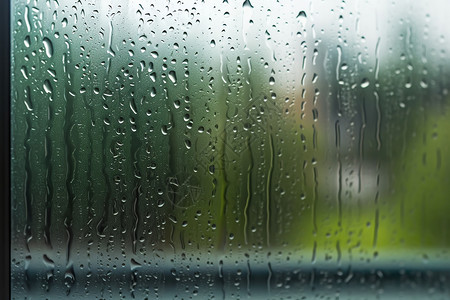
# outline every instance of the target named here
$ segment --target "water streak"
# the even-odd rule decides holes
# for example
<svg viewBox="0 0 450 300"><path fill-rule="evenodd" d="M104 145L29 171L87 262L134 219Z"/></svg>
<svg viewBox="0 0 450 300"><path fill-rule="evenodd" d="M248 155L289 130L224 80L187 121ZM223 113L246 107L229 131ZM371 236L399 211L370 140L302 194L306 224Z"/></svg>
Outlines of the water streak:
<svg viewBox="0 0 450 300"><path fill-rule="evenodd" d="M275 153L274 152L273 137L271 133L268 133L269 137L269 142L270 156L269 167L267 175L266 190L266 232L267 246L270 247L270 226L271 196L271 185L273 173Z"/></svg>

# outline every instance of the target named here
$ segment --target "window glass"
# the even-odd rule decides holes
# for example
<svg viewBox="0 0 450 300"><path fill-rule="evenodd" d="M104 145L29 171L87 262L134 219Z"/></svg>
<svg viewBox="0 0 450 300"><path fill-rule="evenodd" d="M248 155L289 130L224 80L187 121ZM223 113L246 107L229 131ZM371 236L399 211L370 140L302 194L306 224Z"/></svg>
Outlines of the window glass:
<svg viewBox="0 0 450 300"><path fill-rule="evenodd" d="M11 286L13 299L91 298L96 299L212 298L355 297L433 297L440 299L449 293L450 259L450 142L449 92L450 84L450 46L446 19L450 4L446 1L176 1L12 0L12 113Z"/></svg>

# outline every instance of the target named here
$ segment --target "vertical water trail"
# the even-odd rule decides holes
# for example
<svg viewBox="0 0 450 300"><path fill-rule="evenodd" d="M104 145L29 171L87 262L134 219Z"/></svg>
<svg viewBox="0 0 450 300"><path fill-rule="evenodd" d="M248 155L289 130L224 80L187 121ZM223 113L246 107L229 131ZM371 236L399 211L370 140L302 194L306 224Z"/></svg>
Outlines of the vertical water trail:
<svg viewBox="0 0 450 300"><path fill-rule="evenodd" d="M312 209L311 207L312 213L312 218L313 232L314 236L316 235L318 230L317 223L317 209L318 189L318 173L317 168L315 165L313 168L313 181L314 185L313 190Z"/></svg>
<svg viewBox="0 0 450 300"><path fill-rule="evenodd" d="M83 99L86 108L90 113L90 125L87 130L87 136L89 143L89 148L87 166L87 181L88 185L87 190L87 220L86 235L91 236L92 232L92 224L94 217L94 209L93 207L94 203L93 199L94 191L94 187L93 168L92 168L94 152L94 141L92 132L95 125L94 116L94 109L91 103L88 103L86 94L84 94ZM87 246L87 269L89 273L91 271L90 250L91 244L88 239Z"/></svg>
<svg viewBox="0 0 450 300"><path fill-rule="evenodd" d="M373 241L373 247L375 248L377 244L378 237L379 221L379 205L378 200L380 191L379 187L380 181L380 171L381 157L380 159L382 142L381 137L381 113L380 100L379 95L377 89L378 89L376 84L374 93L376 110L377 111L376 136L378 156L377 168L376 172L377 176L376 189L377 189L374 201L375 209ZM379 55L380 43L380 38L378 38L376 47L375 52L377 59ZM377 61L378 63L378 58Z"/></svg>
<svg viewBox="0 0 450 300"><path fill-rule="evenodd" d="M334 83L338 85L341 84L340 73L341 64L342 58L342 50L341 46L338 45L337 48L338 55L336 69L336 83ZM342 109L341 96L338 91L337 95L338 116L341 116L342 112Z"/></svg>
<svg viewBox="0 0 450 300"><path fill-rule="evenodd" d="M170 188L177 188L179 183L184 179L179 177L183 174L177 174L177 156L178 158L177 147L178 143L176 134L177 126L175 120L174 113L172 107L169 102L170 100L168 90L165 86L163 89L164 95L164 103L169 114L169 127L165 130L168 135L168 139L167 150L169 166L169 175L173 178L174 182L170 186ZM172 211L177 205L177 197L178 195L176 189L171 193L172 199L171 198L172 206Z"/></svg>
<svg viewBox="0 0 450 300"><path fill-rule="evenodd" d="M46 245L52 248L51 238L50 235L51 221L53 201L53 195L54 191L52 179L53 174L52 155L52 140L50 136L51 129L53 126L52 116L53 114L53 102L50 102L49 106L48 111L49 118L48 125L45 136L45 165L46 173L45 177L46 187L45 208L44 223L44 238Z"/></svg>
<svg viewBox="0 0 450 300"><path fill-rule="evenodd" d="M340 124L338 119L335 124L336 147L337 149L337 159L338 167L337 174L338 178L337 182L338 186L337 193L337 206L338 222L338 226L340 227L341 226L342 214L342 203L341 199L342 189L342 165L340 153Z"/></svg>
<svg viewBox="0 0 450 300"><path fill-rule="evenodd" d="M24 104L25 104L28 111L33 111L33 102L31 96L31 90L29 86L27 86L26 89L26 94L24 98Z"/></svg>
<svg viewBox="0 0 450 300"><path fill-rule="evenodd" d="M133 213L134 223L132 229L132 245L133 253L136 254L137 238L138 229L139 223L139 205L141 185L141 177L139 163L139 152L142 145L142 141L138 138L137 129L134 130L131 130L131 142L130 157L134 158L133 159L134 183L133 193L132 191L134 201L133 202ZM139 115L137 114L137 110L130 107L130 118L133 117L135 118L135 123L139 125Z"/></svg>
<svg viewBox="0 0 450 300"><path fill-rule="evenodd" d="M226 93L224 97L221 97L221 93L217 93L218 105L219 114L218 129L223 131L222 139L218 139L218 163L217 161L218 169L218 173L217 177L212 180L217 181L219 188L219 194L220 204L218 226L219 230L218 237L218 250L223 250L226 242L227 227L226 216L226 212L228 201L227 197L228 183L227 177L226 152L228 135L226 130L228 106L230 92L229 91L231 85L230 72L227 64L225 70L221 69L222 77L224 78L223 72L227 73L226 84L222 86ZM217 174L215 170L213 174ZM223 103L220 101L223 100Z"/></svg>
<svg viewBox="0 0 450 300"><path fill-rule="evenodd" d="M340 245L340 241L338 240L336 243L337 259L337 265L339 266L341 263L342 254Z"/></svg>
<svg viewBox="0 0 450 300"><path fill-rule="evenodd" d="M67 195L67 204L65 212L64 223L67 235L66 265L66 272L70 265L70 257L73 238L73 231L72 227L73 217L73 211L74 201L76 196L73 189L73 185L75 177L75 172L76 164L75 153L76 149L73 141L71 132L75 126L73 118L74 118L74 101L75 95L70 90L72 86L72 82L71 73L69 69L70 65L70 47L67 43L67 53L64 53L62 59L64 73L66 76L63 96L65 104L65 109L63 126L64 149L66 164L66 177L65 184Z"/></svg>
<svg viewBox="0 0 450 300"><path fill-rule="evenodd" d="M220 260L219 263L219 268L218 273L219 271L219 277L221 280L221 287L222 293L222 297L224 300L226 295L225 290L225 280L223 272L223 260Z"/></svg>
<svg viewBox="0 0 450 300"><path fill-rule="evenodd" d="M379 95L377 91L374 92L374 93L376 109L377 113L376 135L377 147L377 151L380 151L381 149L381 126L381 111Z"/></svg>
<svg viewBox="0 0 450 300"><path fill-rule="evenodd" d="M225 156L226 146L224 142L220 142L219 149L219 166L218 170L219 174L218 178L219 190L220 205L219 222L219 226L220 230L218 240L219 244L218 245L218 249L223 250L225 245L227 228L226 227L226 219L227 199L228 179L227 181ZM224 128L224 140L227 141L227 134Z"/></svg>
<svg viewBox="0 0 450 300"><path fill-rule="evenodd" d="M407 133L409 117L410 109L409 107L406 111L406 114L404 118L403 130L402 139L402 146L401 153L400 157L404 157L406 156L407 142ZM404 218L405 214L404 213L405 201L405 197L406 196L402 195L400 201L400 216L402 227L404 224Z"/></svg>
<svg viewBox="0 0 450 300"><path fill-rule="evenodd" d="M267 290L269 296L271 293L271 281L273 274L273 272L270 261L268 263L268 271L267 286Z"/></svg>
<svg viewBox="0 0 450 300"><path fill-rule="evenodd" d="M274 158L275 154L274 152L273 137L271 133L268 133L269 137L270 160L269 165L269 169L267 174L266 191L266 232L267 246L270 247L270 218L271 198L271 185L273 173L274 162Z"/></svg>
<svg viewBox="0 0 450 300"><path fill-rule="evenodd" d="M336 79L338 83L340 80L340 71L342 56L342 49L340 45L338 45L336 49L337 49L338 55L337 59L336 72Z"/></svg>
<svg viewBox="0 0 450 300"><path fill-rule="evenodd" d="M361 123L359 139L359 159L358 180L358 193L361 193L362 183L362 167L364 160L364 136L366 125L366 114L365 99L363 96L362 100L361 109Z"/></svg>
<svg viewBox="0 0 450 300"><path fill-rule="evenodd" d="M132 206L133 218L134 222L133 223L131 232L132 244L132 248L133 254L136 254L137 242L138 238L137 237L137 233L139 222L139 206L138 208L139 202L140 191L139 184L139 180L135 180L134 183L134 187L132 192L133 202Z"/></svg>
<svg viewBox="0 0 450 300"><path fill-rule="evenodd" d="M180 177L184 174L178 174L177 170L178 154L177 147L178 143L177 138L177 125L175 121L174 113L172 107L169 102L170 100L168 90L165 85L163 89L164 99L164 103L169 114L169 126L164 130L168 136L167 152L168 156L168 165L169 169L168 172L170 179L169 180L174 182L171 184L168 182L171 195L169 197L172 207L173 212L177 206L178 198L178 190L180 182L184 179ZM169 243L173 250L175 251L174 235L175 233L175 224L171 222L170 238Z"/></svg>
<svg viewBox="0 0 450 300"><path fill-rule="evenodd" d="M24 18L27 29L27 32L31 32L30 14L30 11L28 6L25 6L25 9Z"/></svg>
<svg viewBox="0 0 450 300"><path fill-rule="evenodd" d="M107 125L103 122L102 131L102 167L101 169L103 177L104 182L106 186L106 190L104 200L102 217L97 225L97 235L101 237L106 237L104 232L107 226L109 214L109 209L110 201L112 190L107 170L107 166L108 160L107 161L108 148L106 142L107 142L108 132Z"/></svg>
<svg viewBox="0 0 450 300"><path fill-rule="evenodd" d="M375 78L375 82L378 83L379 72L380 58L379 50L381 38L379 37L378 37L375 49L375 69L374 73Z"/></svg>
<svg viewBox="0 0 450 300"><path fill-rule="evenodd" d="M250 289L250 279L252 274L250 264L249 255L246 253L245 255L247 259L247 295L250 296L251 296Z"/></svg>
<svg viewBox="0 0 450 300"><path fill-rule="evenodd" d="M247 148L249 152L249 165L247 171L247 177L246 190L247 194L246 201L244 209L244 237L245 243L247 246L248 242L248 209L251 201L252 195L251 183L252 179L253 165L253 155L250 143L250 138L247 138Z"/></svg>
<svg viewBox="0 0 450 300"><path fill-rule="evenodd" d="M317 241L314 241L312 253L311 262L313 265L316 261L317 249Z"/></svg>
<svg viewBox="0 0 450 300"><path fill-rule="evenodd" d="M377 166L377 182L376 184L377 190L374 201L375 209L374 225L373 242L373 247L375 248L377 244L378 237L379 223L379 202L378 204L379 196L379 192L380 172L380 161L378 161Z"/></svg>
<svg viewBox="0 0 450 300"><path fill-rule="evenodd" d="M28 114L26 117L26 129L24 145L25 151L25 173L24 192L25 208L26 222L24 231L25 235L25 240L27 251L30 252L30 242L32 239L32 224L33 214L32 207L33 197L31 189L32 179L31 156L31 133L32 127L31 122L31 118Z"/></svg>
<svg viewBox="0 0 450 300"><path fill-rule="evenodd" d="M246 190L247 194L246 201L244 209L244 240L246 245L248 245L248 211L250 204L252 196L252 181L253 163L254 165L253 158L253 154L252 149L250 143L251 138L249 135L246 140L249 157L249 163L247 171L247 177ZM252 83L250 79L252 72L251 56L247 58L248 70L247 79L246 81L249 86L249 102L253 101L253 92ZM249 113L247 110L247 118L249 117L248 114Z"/></svg>
<svg viewBox="0 0 450 300"><path fill-rule="evenodd" d="M64 140L66 160L66 178L65 185L67 193L67 205L65 213L64 224L67 235L67 251L66 262L69 264L71 249L73 238L73 231L72 227L73 217L73 209L75 197L75 193L73 188L73 184L75 177L75 163L76 165L75 154L76 150L71 136L71 132L74 127L73 118L74 110L73 97L68 90L66 86L65 88L64 97L66 109L63 127Z"/></svg>
<svg viewBox="0 0 450 300"><path fill-rule="evenodd" d="M315 124L312 124L313 132L313 137L312 141L313 143L313 149L314 151L317 150L317 141L318 139L317 134L318 136L317 130Z"/></svg>

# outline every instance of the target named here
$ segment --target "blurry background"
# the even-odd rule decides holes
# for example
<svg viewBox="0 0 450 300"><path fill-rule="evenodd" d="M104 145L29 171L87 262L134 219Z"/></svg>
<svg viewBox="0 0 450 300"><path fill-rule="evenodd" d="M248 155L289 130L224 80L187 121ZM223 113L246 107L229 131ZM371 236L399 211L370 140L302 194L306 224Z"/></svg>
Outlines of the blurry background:
<svg viewBox="0 0 450 300"><path fill-rule="evenodd" d="M450 84L449 44L445 22L449 4L444 1L433 2L317 1L263 1L190 3L127 1L14 1L12 16L12 275L13 296L62 290L71 295L88 295L96 282L116 280L120 292L151 294L144 286L147 279L160 288L174 278L191 292L200 288L188 285L193 270L204 283L223 277L223 268L233 265L239 277L251 278L250 268L262 265L271 272L277 268L322 268L342 269L431 264L448 270L450 187L448 92ZM116 287L104 283L112 298ZM168 269L171 275L158 276Z"/></svg>

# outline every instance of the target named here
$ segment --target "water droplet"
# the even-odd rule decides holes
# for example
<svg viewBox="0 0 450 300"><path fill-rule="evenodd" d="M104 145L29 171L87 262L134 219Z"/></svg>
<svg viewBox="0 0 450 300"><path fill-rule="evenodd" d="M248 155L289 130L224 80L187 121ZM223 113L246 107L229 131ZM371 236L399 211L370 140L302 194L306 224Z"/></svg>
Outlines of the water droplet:
<svg viewBox="0 0 450 300"><path fill-rule="evenodd" d="M216 45L216 43L214 39L210 41L210 45L211 47L215 47Z"/></svg>
<svg viewBox="0 0 450 300"><path fill-rule="evenodd" d="M21 72L24 78L27 79L28 79L28 72L26 66L22 66L21 68Z"/></svg>
<svg viewBox="0 0 450 300"><path fill-rule="evenodd" d="M304 12L303 10L299 12L296 18L300 21L303 27L305 27L307 20L307 16L305 12L305 10Z"/></svg>
<svg viewBox="0 0 450 300"><path fill-rule="evenodd" d="M157 57L158 59L158 52L157 51L153 51L150 53L152 57L156 59Z"/></svg>
<svg viewBox="0 0 450 300"><path fill-rule="evenodd" d="M153 86L150 91L150 95L151 97L155 97L157 94L156 90Z"/></svg>
<svg viewBox="0 0 450 300"><path fill-rule="evenodd" d="M30 37L31 36L27 35L24 40L24 44L27 48L30 47L31 43Z"/></svg>
<svg viewBox="0 0 450 300"><path fill-rule="evenodd" d="M132 271L136 270L137 268L142 267L142 265L134 259L132 258L130 262L130 267Z"/></svg>
<svg viewBox="0 0 450 300"><path fill-rule="evenodd" d="M425 79L422 79L420 83L420 86L425 89L428 88L428 84Z"/></svg>
<svg viewBox="0 0 450 300"><path fill-rule="evenodd" d="M367 88L370 84L370 81L366 78L365 78L361 81L361 85L359 85L363 88Z"/></svg>
<svg viewBox="0 0 450 300"><path fill-rule="evenodd" d="M49 80L45 80L43 86L45 92L48 93L52 93L53 91L53 90L52 86Z"/></svg>
<svg viewBox="0 0 450 300"><path fill-rule="evenodd" d="M52 43L48 38L44 38L43 41L44 46L46 55L47 55L47 57L51 58L53 55L53 47Z"/></svg>
<svg viewBox="0 0 450 300"><path fill-rule="evenodd" d="M248 8L253 8L253 6L249 0L246 0L244 1L242 6L245 8L247 7Z"/></svg>
<svg viewBox="0 0 450 300"><path fill-rule="evenodd" d="M48 69L47 72L54 78L56 78L56 71L53 69Z"/></svg>
<svg viewBox="0 0 450 300"><path fill-rule="evenodd" d="M177 77L175 71L173 71L173 70L169 72L168 76L172 83L176 84L177 82Z"/></svg>
<svg viewBox="0 0 450 300"><path fill-rule="evenodd" d="M161 128L161 132L163 135L167 135L168 134L168 130L167 125L163 125Z"/></svg>
<svg viewBox="0 0 450 300"><path fill-rule="evenodd" d="M43 260L44 264L48 267L53 268L55 267L55 264L53 260L49 258L45 253L43 256Z"/></svg>
<svg viewBox="0 0 450 300"><path fill-rule="evenodd" d="M103 94L105 97L109 97L113 96L112 91L107 88L106 88Z"/></svg>

